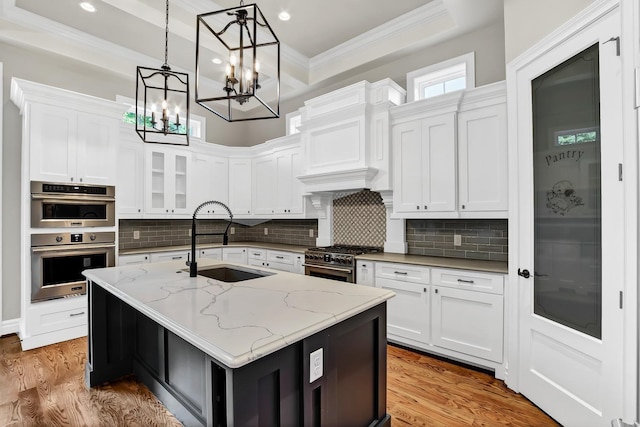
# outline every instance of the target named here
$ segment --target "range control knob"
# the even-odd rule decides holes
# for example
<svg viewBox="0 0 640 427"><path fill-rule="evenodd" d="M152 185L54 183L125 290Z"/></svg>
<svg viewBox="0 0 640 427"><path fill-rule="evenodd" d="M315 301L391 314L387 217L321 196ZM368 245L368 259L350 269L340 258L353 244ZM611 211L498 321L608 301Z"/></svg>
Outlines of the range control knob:
<svg viewBox="0 0 640 427"><path fill-rule="evenodd" d="M90 236L90 240L93 241L97 240L96 239L96 235L95 234L91 234Z"/></svg>
<svg viewBox="0 0 640 427"><path fill-rule="evenodd" d="M62 236L56 236L55 240L59 243L60 242L64 239L63 238Z"/></svg>

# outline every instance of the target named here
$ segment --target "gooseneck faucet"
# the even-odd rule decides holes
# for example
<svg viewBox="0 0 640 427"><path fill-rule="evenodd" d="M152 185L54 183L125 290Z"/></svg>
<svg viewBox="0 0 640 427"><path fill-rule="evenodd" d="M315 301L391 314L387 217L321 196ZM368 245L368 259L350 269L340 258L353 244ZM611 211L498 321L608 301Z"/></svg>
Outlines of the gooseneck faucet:
<svg viewBox="0 0 640 427"><path fill-rule="evenodd" d="M196 247L196 240L197 236L212 235L223 235L223 245L228 245L228 231L232 223L233 215L229 207L222 202L211 200L212 201L207 201L199 205L195 210L192 217L191 240L191 260L188 259L186 263L190 268L190 277L197 277ZM196 217L199 211L204 207L211 204L219 205L227 211L229 215L229 222L224 232L210 233L202 233L198 234L196 231Z"/></svg>

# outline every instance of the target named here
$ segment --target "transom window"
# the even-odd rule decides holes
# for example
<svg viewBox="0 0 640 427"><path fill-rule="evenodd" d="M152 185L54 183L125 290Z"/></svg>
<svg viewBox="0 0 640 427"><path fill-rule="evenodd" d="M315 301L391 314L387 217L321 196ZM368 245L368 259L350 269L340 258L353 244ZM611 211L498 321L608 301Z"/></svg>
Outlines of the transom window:
<svg viewBox="0 0 640 427"><path fill-rule="evenodd" d="M407 92L408 102L430 98L448 93L475 87L475 71L474 52L467 54L436 64L413 71L407 74Z"/></svg>

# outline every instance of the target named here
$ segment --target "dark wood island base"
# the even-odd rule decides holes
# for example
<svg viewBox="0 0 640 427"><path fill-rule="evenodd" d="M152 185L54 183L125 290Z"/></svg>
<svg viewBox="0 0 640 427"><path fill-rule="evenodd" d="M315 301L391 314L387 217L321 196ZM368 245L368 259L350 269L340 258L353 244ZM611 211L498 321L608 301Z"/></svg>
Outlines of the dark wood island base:
<svg viewBox="0 0 640 427"><path fill-rule="evenodd" d="M90 388L134 373L186 426L391 426L390 417L386 412L386 301L304 339L238 368L229 368L166 328L138 311L92 281L88 281L89 312L88 353L85 382ZM323 376L310 383L310 354L321 348L323 352Z"/></svg>

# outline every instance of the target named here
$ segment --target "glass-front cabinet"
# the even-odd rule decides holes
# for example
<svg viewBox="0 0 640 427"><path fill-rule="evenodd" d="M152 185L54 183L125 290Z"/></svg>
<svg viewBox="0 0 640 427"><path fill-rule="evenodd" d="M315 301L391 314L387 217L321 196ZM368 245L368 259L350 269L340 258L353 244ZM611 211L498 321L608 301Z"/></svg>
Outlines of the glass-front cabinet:
<svg viewBox="0 0 640 427"><path fill-rule="evenodd" d="M151 147L147 145L145 149L145 171L146 175L145 186L145 214L178 215L187 215L191 213L189 207L188 196L190 153L183 150L179 151L171 148L159 147Z"/></svg>

